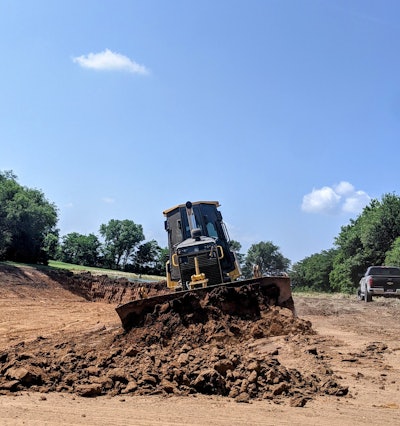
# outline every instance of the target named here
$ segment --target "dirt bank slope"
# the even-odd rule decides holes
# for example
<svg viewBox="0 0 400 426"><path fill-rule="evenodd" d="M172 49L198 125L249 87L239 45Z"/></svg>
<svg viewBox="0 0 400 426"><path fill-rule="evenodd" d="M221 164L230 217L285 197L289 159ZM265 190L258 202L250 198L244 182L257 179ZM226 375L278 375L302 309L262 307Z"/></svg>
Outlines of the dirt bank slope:
<svg viewBox="0 0 400 426"><path fill-rule="evenodd" d="M78 401L87 424L101 412L94 407L109 407L115 410L123 405L124 413L143 408L144 424L168 424L152 422L153 416L179 424L179 418L190 424L201 424L197 412L206 422L214 412L214 424L240 424L244 412L253 424L279 424L274 413L291 415L297 413L298 424L314 424L301 423L305 410L318 420L318 424L345 424L350 419L353 424L367 419L370 424L381 424L383 417L389 422L399 416L399 371L397 367L399 323L392 319L398 317L400 307L397 301L377 301L367 305L348 299L316 298L294 298L300 318L295 319L285 310L276 308L262 313L261 317L249 319L224 315L209 306L203 316L195 316L196 309L182 313L179 308L166 306L145 327L125 334L121 329L114 307L121 300L135 291L135 285L125 282L113 284L86 276L52 276L31 268L7 268L0 269L0 386L2 390L0 417L19 412L22 417L13 417L16 422L24 417L18 407L25 406L39 418L41 413L51 419L54 403L62 410ZM72 415L65 418L65 424L75 423ZM266 423L265 415L272 415L275 421ZM321 423L322 413L330 422ZM183 417L174 410L173 406L179 407ZM105 408L101 418L107 419ZM80 398L96 395L94 399ZM22 392L30 393L14 398ZM235 402L251 402L243 405ZM335 423L337 415L341 422Z"/></svg>

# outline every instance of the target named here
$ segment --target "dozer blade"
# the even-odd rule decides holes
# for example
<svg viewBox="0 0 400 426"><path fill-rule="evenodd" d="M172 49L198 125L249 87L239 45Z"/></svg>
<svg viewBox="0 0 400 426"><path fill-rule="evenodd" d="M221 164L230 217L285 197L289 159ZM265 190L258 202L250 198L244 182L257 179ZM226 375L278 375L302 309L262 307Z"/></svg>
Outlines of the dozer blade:
<svg viewBox="0 0 400 426"><path fill-rule="evenodd" d="M116 310L121 320L123 328L128 331L131 328L143 325L147 315L153 313L156 306L180 298L188 293L192 293L201 298L214 290L222 287L237 288L248 286L262 293L264 298L268 300L268 304L287 308L295 314L295 310L292 295L290 281L289 277L279 276L266 276L268 277L252 278L250 279L219 284L203 288L173 292L147 298L136 300L117 306Z"/></svg>

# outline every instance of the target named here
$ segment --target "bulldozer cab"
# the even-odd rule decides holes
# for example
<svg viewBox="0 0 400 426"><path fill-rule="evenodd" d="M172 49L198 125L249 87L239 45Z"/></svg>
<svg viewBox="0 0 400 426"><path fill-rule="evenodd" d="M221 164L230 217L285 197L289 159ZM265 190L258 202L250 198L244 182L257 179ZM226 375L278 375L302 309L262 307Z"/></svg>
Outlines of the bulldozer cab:
<svg viewBox="0 0 400 426"><path fill-rule="evenodd" d="M174 288L176 282L182 280L182 271L177 262L172 259L176 255L179 248L183 244L187 247L199 245L199 241L213 243L220 248L219 259L220 274L223 281L225 276L229 277L229 273L233 271L238 271L238 266L235 254L230 250L229 243L229 237L221 213L217 208L221 205L216 201L199 201L197 202L188 202L164 211L163 213L166 218L165 223L165 229L168 234L169 261L167 265L167 272Z"/></svg>
<svg viewBox="0 0 400 426"><path fill-rule="evenodd" d="M163 212L166 217L165 224L165 228L168 233L168 239L169 247L173 247L185 240L191 237L191 231L196 228L201 230L202 235L220 239L228 242L228 238L222 224L222 215L216 208L220 206L218 202L197 202L191 204L190 208L185 205L179 205Z"/></svg>

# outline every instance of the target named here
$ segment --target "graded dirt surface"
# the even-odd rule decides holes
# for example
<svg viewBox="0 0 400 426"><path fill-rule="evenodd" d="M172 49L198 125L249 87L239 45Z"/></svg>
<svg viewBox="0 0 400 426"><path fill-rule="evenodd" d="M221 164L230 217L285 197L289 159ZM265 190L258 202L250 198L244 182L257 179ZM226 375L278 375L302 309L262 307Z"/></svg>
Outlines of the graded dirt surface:
<svg viewBox="0 0 400 426"><path fill-rule="evenodd" d="M371 303L360 302L353 298L326 296L310 297L294 295L297 318L289 310L274 307L253 315L236 316L221 312L218 306L219 295L215 294L204 304L190 298L177 304L165 304L147 320L145 326L124 333L115 309L118 303L128 301L135 297L139 284L99 277L40 271L29 267L14 267L0 264L0 424L13 425L79 425L205 425L363 425L400 424L400 320L400 299L376 299ZM162 290L158 283L152 291Z"/></svg>

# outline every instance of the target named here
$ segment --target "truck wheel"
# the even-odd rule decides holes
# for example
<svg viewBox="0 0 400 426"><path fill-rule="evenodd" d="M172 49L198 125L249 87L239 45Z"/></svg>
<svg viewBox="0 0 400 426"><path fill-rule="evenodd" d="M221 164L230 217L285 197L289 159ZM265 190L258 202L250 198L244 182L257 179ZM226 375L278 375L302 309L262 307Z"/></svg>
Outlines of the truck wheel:
<svg viewBox="0 0 400 426"><path fill-rule="evenodd" d="M372 295L367 292L367 290L365 290L364 297L364 301L367 303L372 301Z"/></svg>
<svg viewBox="0 0 400 426"><path fill-rule="evenodd" d="M361 291L362 290L358 289L357 294L357 298L359 301L363 300L363 295L362 297Z"/></svg>

